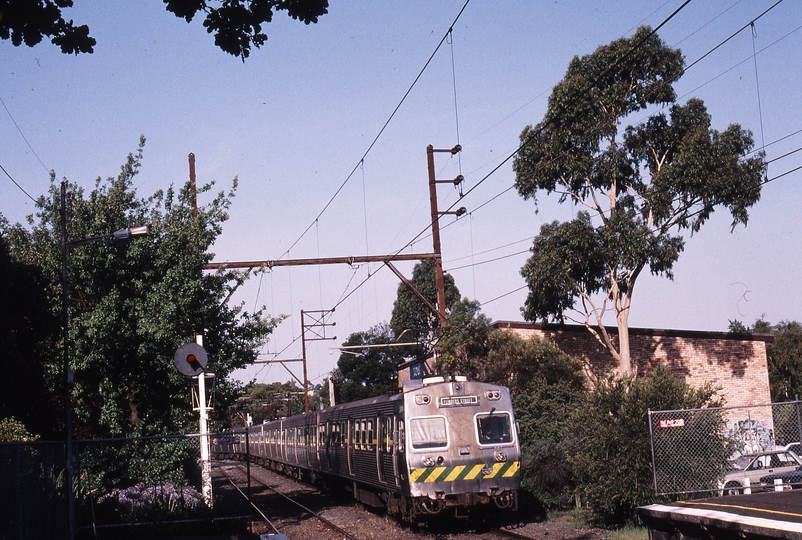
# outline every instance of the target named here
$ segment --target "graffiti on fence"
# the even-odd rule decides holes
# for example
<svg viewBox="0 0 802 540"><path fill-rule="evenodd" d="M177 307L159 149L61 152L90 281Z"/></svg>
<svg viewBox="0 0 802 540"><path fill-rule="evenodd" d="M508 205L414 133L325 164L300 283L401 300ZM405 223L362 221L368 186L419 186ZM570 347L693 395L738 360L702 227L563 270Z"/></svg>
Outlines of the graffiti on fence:
<svg viewBox="0 0 802 540"><path fill-rule="evenodd" d="M775 445L773 422L758 420L749 418L728 423L729 437L739 445L738 451L742 454L748 454L771 450Z"/></svg>

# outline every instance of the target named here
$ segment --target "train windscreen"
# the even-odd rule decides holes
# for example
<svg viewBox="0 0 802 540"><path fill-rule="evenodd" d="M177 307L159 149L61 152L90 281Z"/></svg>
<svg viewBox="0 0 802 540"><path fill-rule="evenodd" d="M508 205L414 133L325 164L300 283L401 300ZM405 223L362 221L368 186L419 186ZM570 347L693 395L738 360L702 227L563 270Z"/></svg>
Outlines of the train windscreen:
<svg viewBox="0 0 802 540"><path fill-rule="evenodd" d="M445 418L441 417L431 417L427 418L415 418L410 420L410 435L413 448L417 449L446 447L448 443Z"/></svg>
<svg viewBox="0 0 802 540"><path fill-rule="evenodd" d="M480 444L493 444L508 443L512 441L510 417L506 414L487 414L487 415L477 415L477 427Z"/></svg>

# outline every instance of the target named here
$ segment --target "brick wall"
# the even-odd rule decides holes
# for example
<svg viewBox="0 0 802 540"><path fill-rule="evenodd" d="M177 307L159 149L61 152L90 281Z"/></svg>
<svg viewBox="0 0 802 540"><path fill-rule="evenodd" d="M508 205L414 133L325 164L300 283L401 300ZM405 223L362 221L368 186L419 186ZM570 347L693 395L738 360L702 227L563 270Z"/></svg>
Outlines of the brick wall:
<svg viewBox="0 0 802 540"><path fill-rule="evenodd" d="M772 341L774 336L693 331L662 330L630 328L630 344L633 369L638 376L648 376L657 365L669 365L672 371L682 376L692 386L697 387L709 382L722 389L719 394L725 398L727 406L738 406L771 403L770 397L766 349L767 343ZM617 366L609 352L600 345L584 326L539 324L505 321L493 323L496 328L510 330L524 338L547 337L568 354L582 360L590 368L589 378L604 376ZM607 328L611 335L617 336L616 330Z"/></svg>

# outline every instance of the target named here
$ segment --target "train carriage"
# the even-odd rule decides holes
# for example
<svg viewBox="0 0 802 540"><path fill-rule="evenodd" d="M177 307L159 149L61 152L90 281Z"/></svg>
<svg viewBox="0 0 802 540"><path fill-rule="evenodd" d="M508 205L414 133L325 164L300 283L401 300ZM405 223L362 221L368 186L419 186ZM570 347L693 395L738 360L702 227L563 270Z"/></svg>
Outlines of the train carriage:
<svg viewBox="0 0 802 540"><path fill-rule="evenodd" d="M491 503L502 509L517 509L517 492L520 481L520 446L508 389L495 385L468 381L463 377L435 377L419 381L406 381L401 393L358 401L249 427L247 441L242 430L215 440L212 451L219 456L246 458L279 471L326 482L347 482L357 500L375 507L386 507L389 512L408 519L437 514L448 508L460 513L480 505Z"/></svg>

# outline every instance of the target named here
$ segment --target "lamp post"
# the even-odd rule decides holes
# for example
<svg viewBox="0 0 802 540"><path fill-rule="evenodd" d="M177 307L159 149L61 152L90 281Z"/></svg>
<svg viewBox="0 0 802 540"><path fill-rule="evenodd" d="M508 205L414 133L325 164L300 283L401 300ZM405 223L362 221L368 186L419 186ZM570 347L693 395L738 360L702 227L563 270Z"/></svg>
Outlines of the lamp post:
<svg viewBox="0 0 802 540"><path fill-rule="evenodd" d="M69 365L68 297L67 258L67 250L108 238L112 238L121 240L148 234L148 227L144 226L119 230L112 233L67 242L66 225L66 190L67 184L65 180L61 185L61 205L60 209L62 280L62 321L64 330L63 355L63 363L65 382L64 404L65 408L65 482L68 510L68 539L74 538L76 525L74 507L72 458L71 391L73 380Z"/></svg>

